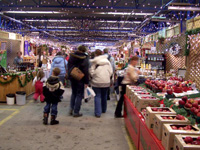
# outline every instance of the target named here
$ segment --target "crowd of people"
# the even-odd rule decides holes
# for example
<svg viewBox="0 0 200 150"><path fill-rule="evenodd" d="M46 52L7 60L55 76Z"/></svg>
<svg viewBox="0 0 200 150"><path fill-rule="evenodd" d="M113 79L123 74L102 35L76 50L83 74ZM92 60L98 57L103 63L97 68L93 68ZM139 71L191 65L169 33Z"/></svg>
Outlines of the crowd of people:
<svg viewBox="0 0 200 150"><path fill-rule="evenodd" d="M50 76L46 81L44 78L44 74L40 70L33 83L35 85L36 91L34 95L35 101L40 96L40 102L46 102L46 106L44 108L44 115L43 124L47 125L48 121L49 113L51 113L51 120L50 124L53 125L60 123L56 119L58 111L57 108L58 104L63 97L65 80L70 80L72 92L71 94L69 115L76 117L80 117L84 114L80 113L82 101L84 97L84 89L90 86L95 93L94 102L95 106L94 113L95 117L100 118L102 113L106 113L107 109L107 100L109 99L110 91L110 87L114 85L115 62L114 58L109 54L109 50L105 49L102 51L98 49L89 56L87 52L87 48L84 46L79 46L78 49L66 57L59 51L56 56L53 60L51 65ZM123 117L122 112L122 108L124 99L124 95L126 91L126 85L130 84L134 84L137 82L138 76L140 72L136 67L139 58L137 56L133 56L130 60L130 62L126 70L124 78L122 82L122 88L120 100L119 100L114 114L117 119Z"/></svg>

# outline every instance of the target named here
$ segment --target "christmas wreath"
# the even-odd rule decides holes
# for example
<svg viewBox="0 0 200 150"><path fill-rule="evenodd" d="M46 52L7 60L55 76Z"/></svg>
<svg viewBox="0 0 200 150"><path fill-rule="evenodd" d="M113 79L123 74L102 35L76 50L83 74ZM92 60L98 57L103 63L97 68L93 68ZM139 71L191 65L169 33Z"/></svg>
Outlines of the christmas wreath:
<svg viewBox="0 0 200 150"><path fill-rule="evenodd" d="M176 55L180 53L181 48L179 44L175 43L171 43L169 50L169 53L173 55Z"/></svg>

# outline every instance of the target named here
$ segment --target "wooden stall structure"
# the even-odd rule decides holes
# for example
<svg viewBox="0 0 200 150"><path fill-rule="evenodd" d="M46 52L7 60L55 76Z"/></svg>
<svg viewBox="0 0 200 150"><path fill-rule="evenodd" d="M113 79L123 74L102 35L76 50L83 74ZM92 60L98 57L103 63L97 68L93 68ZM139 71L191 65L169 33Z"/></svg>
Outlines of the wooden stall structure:
<svg viewBox="0 0 200 150"><path fill-rule="evenodd" d="M16 77L12 82L4 85L5 84L0 84L0 102L6 102L6 95L9 94L14 94L18 91L24 91L26 92L26 96L28 96L32 94L35 90L34 86L32 86L32 80L25 85L27 86L21 87L21 86L18 80L18 77ZM24 74L19 77L22 83L26 82L25 81L25 77L26 78L25 74ZM12 77L8 77L8 75L6 80L9 81L13 78ZM5 82L5 78L4 80L2 77L0 77L0 81L3 82ZM37 72L33 72L33 77L35 77L36 73Z"/></svg>
<svg viewBox="0 0 200 150"><path fill-rule="evenodd" d="M189 55L187 57L187 67L186 78L187 80L191 80L195 82L197 88L200 88L200 35L200 16L198 17L197 17L187 21L187 28L186 35L187 33L186 49L188 49L189 53L188 51Z"/></svg>

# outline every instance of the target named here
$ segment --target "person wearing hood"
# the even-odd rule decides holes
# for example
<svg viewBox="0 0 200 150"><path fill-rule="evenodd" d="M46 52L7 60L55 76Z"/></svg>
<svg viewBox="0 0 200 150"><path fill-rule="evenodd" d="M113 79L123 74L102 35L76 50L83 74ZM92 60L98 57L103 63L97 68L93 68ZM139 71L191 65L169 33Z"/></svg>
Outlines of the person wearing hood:
<svg viewBox="0 0 200 150"><path fill-rule="evenodd" d="M58 68L61 70L59 77L59 79L63 84L64 86L65 82L65 76L67 71L66 68L67 70L67 65L68 63L64 57L63 58L62 52L58 52L56 56L52 61L50 73L51 76L52 74L53 69L57 67Z"/></svg>
<svg viewBox="0 0 200 150"><path fill-rule="evenodd" d="M102 51L98 49L95 52L95 58L91 60L90 59L91 65L91 67L89 71L90 72L91 80L90 84L91 84L96 95L95 98L95 115L97 118L101 117L102 112L103 113L106 113L107 107L107 91L111 84L113 71L111 64L108 59L108 56L106 55L102 55Z"/></svg>
<svg viewBox="0 0 200 150"><path fill-rule="evenodd" d="M70 56L68 64L68 73L69 79L71 82L72 92L70 104L70 110L69 114L74 116L75 117L81 117L82 115L80 112L82 100L84 97L84 87L85 89L88 85L89 81L89 58L87 53L87 48L84 46L79 46L77 51L74 51L76 52L70 54ZM79 68L84 75L84 77L79 81L70 76L71 70L75 67Z"/></svg>

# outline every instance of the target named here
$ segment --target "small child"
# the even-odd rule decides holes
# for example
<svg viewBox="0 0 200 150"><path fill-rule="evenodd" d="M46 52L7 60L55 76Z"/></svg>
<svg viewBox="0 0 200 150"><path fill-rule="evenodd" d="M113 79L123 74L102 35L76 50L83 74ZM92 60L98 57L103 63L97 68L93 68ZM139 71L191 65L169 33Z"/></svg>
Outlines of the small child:
<svg viewBox="0 0 200 150"><path fill-rule="evenodd" d="M45 75L43 71L41 71L43 70L39 71L37 75L34 79L33 82L33 86L35 86L35 93L33 97L36 102L37 100L40 95L40 100L43 104L44 100L43 89L43 86L47 79L44 77Z"/></svg>
<svg viewBox="0 0 200 150"><path fill-rule="evenodd" d="M54 68L52 72L52 76L49 77L46 83L46 86L44 86L43 91L44 97L45 95L46 106L44 108L44 115L43 124L46 125L48 124L48 118L51 108L51 120L50 124L53 125L59 124L59 121L56 120L57 114L58 113L57 108L58 102L62 101L60 99L64 92L64 88L62 82L59 81L59 77L58 77L60 73L60 69L58 68Z"/></svg>

